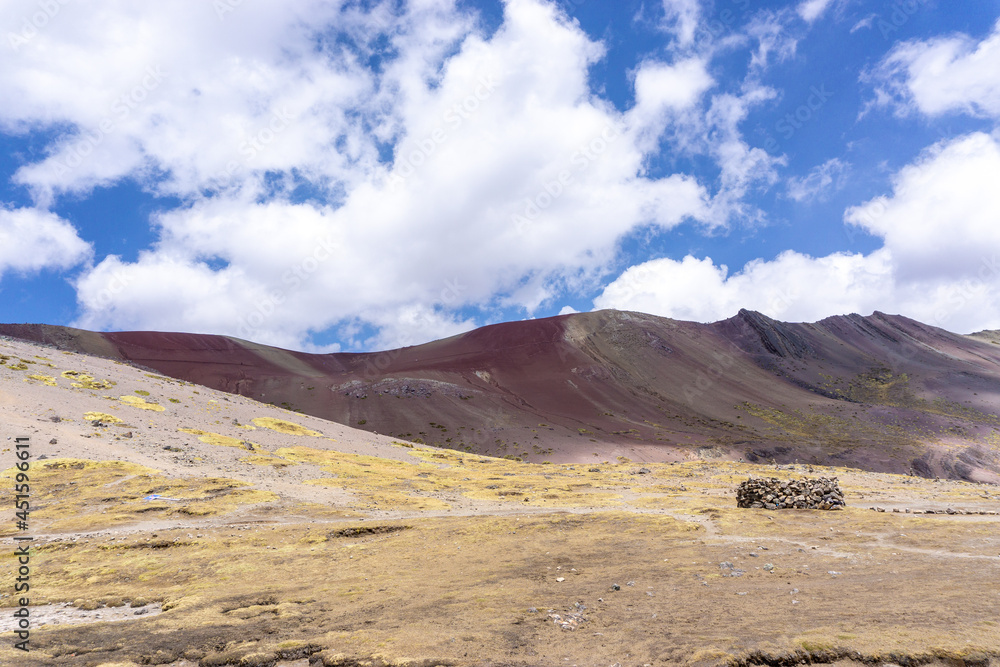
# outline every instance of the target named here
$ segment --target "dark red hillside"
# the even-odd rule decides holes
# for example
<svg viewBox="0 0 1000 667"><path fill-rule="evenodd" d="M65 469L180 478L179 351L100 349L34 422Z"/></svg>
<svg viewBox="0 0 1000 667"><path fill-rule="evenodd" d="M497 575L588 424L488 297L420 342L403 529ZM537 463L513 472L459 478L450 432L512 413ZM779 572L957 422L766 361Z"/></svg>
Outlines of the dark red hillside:
<svg viewBox="0 0 1000 667"><path fill-rule="evenodd" d="M95 333L42 325L0 325L0 333L129 361L174 377L241 394L364 429L452 448L532 460L596 462L624 456L634 460L672 460L694 457L847 465L875 470L1000 481L1000 347L988 335L960 336L904 318L880 313L829 318L813 324L784 324L749 310L713 325L684 322L630 312L601 311L489 326L433 343L378 353L314 355L273 348L223 336L146 332Z"/></svg>

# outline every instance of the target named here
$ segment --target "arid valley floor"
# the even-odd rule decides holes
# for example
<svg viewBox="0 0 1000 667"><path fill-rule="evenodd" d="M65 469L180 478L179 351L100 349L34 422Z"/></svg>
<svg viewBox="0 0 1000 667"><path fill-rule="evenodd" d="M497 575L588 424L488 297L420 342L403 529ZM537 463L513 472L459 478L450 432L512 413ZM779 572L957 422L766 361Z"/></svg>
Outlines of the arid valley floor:
<svg viewBox="0 0 1000 667"><path fill-rule="evenodd" d="M14 437L31 438L31 653L14 650L13 585L4 585L0 665L281 665L399 665L626 666L826 663L996 665L1000 655L1000 487L806 465L764 465L693 459L663 464L595 457L591 463L532 464L416 445L175 380L118 362L0 338L1 497L9 515L0 528L4 543L4 582L16 572L14 502ZM786 478L837 476L848 506L836 512L736 509L735 487L750 475Z"/></svg>

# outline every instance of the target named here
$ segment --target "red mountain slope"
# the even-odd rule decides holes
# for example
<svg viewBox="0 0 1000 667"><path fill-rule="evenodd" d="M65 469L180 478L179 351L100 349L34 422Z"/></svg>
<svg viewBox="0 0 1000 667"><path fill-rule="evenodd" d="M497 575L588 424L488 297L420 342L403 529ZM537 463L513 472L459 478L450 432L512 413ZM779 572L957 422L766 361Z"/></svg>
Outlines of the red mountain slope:
<svg viewBox="0 0 1000 667"><path fill-rule="evenodd" d="M273 348L223 336L149 332L96 333L43 325L0 325L0 334L30 339L66 349L126 360L164 374L262 400L360 428L457 449L535 460L597 462L621 456L640 461L704 457L846 465L875 470L1000 481L1000 347L989 335L959 336L903 317L881 314L832 317L813 324L782 324L750 310L714 324L691 323L628 312L602 311L489 326L444 340L382 353L313 355Z"/></svg>

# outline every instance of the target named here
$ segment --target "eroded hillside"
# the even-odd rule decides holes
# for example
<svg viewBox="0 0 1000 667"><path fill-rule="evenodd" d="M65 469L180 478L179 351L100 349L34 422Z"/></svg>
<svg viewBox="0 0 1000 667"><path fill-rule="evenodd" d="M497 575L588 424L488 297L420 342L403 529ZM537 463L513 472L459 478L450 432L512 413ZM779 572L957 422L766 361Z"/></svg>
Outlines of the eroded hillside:
<svg viewBox="0 0 1000 667"><path fill-rule="evenodd" d="M615 311L602 311L490 326L425 345L378 353L314 355L287 351L220 336L142 332L103 334L35 325L1 325L0 332L139 364L164 374L399 439L467 452L539 462L582 463L625 456L633 460L666 462L703 459L854 466L869 470L978 481L1000 482L1000 347L985 336L960 336L898 316L885 315L833 317L813 324L785 324L751 311L708 325Z"/></svg>

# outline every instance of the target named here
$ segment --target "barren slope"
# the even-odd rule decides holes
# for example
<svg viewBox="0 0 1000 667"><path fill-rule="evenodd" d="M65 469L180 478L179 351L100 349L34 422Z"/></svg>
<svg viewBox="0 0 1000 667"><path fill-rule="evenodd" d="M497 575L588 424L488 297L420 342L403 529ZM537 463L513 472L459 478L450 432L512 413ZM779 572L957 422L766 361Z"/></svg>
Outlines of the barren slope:
<svg viewBox="0 0 1000 667"><path fill-rule="evenodd" d="M1000 347L985 337L960 336L901 317L884 315L834 317L812 324L782 324L750 311L708 326L633 313L603 311L489 326L445 340L383 353L312 355L281 350L226 337L148 332L95 333L36 325L1 325L1 333L134 362L170 375L367 430L463 451L551 462L610 460L622 455L645 461L674 461L707 458L785 463L848 464L872 470L1000 482Z"/></svg>
<svg viewBox="0 0 1000 667"><path fill-rule="evenodd" d="M908 665L988 666L1000 657L1000 596L992 583L1000 574L1000 493L991 486L834 469L708 461L644 464L624 460L594 465L532 464L396 443L390 439L145 372L121 363L0 339L0 502L11 508L14 494L13 437L30 437L30 530L19 532L11 519L0 528L0 537L31 534L31 653L13 649L13 597L4 593L0 664L126 667L151 664L217 666L396 665L453 666L790 665L800 661ZM839 475L849 507L839 512L736 510L734 488L747 474L781 476ZM15 563L12 547L4 559L9 571Z"/></svg>

